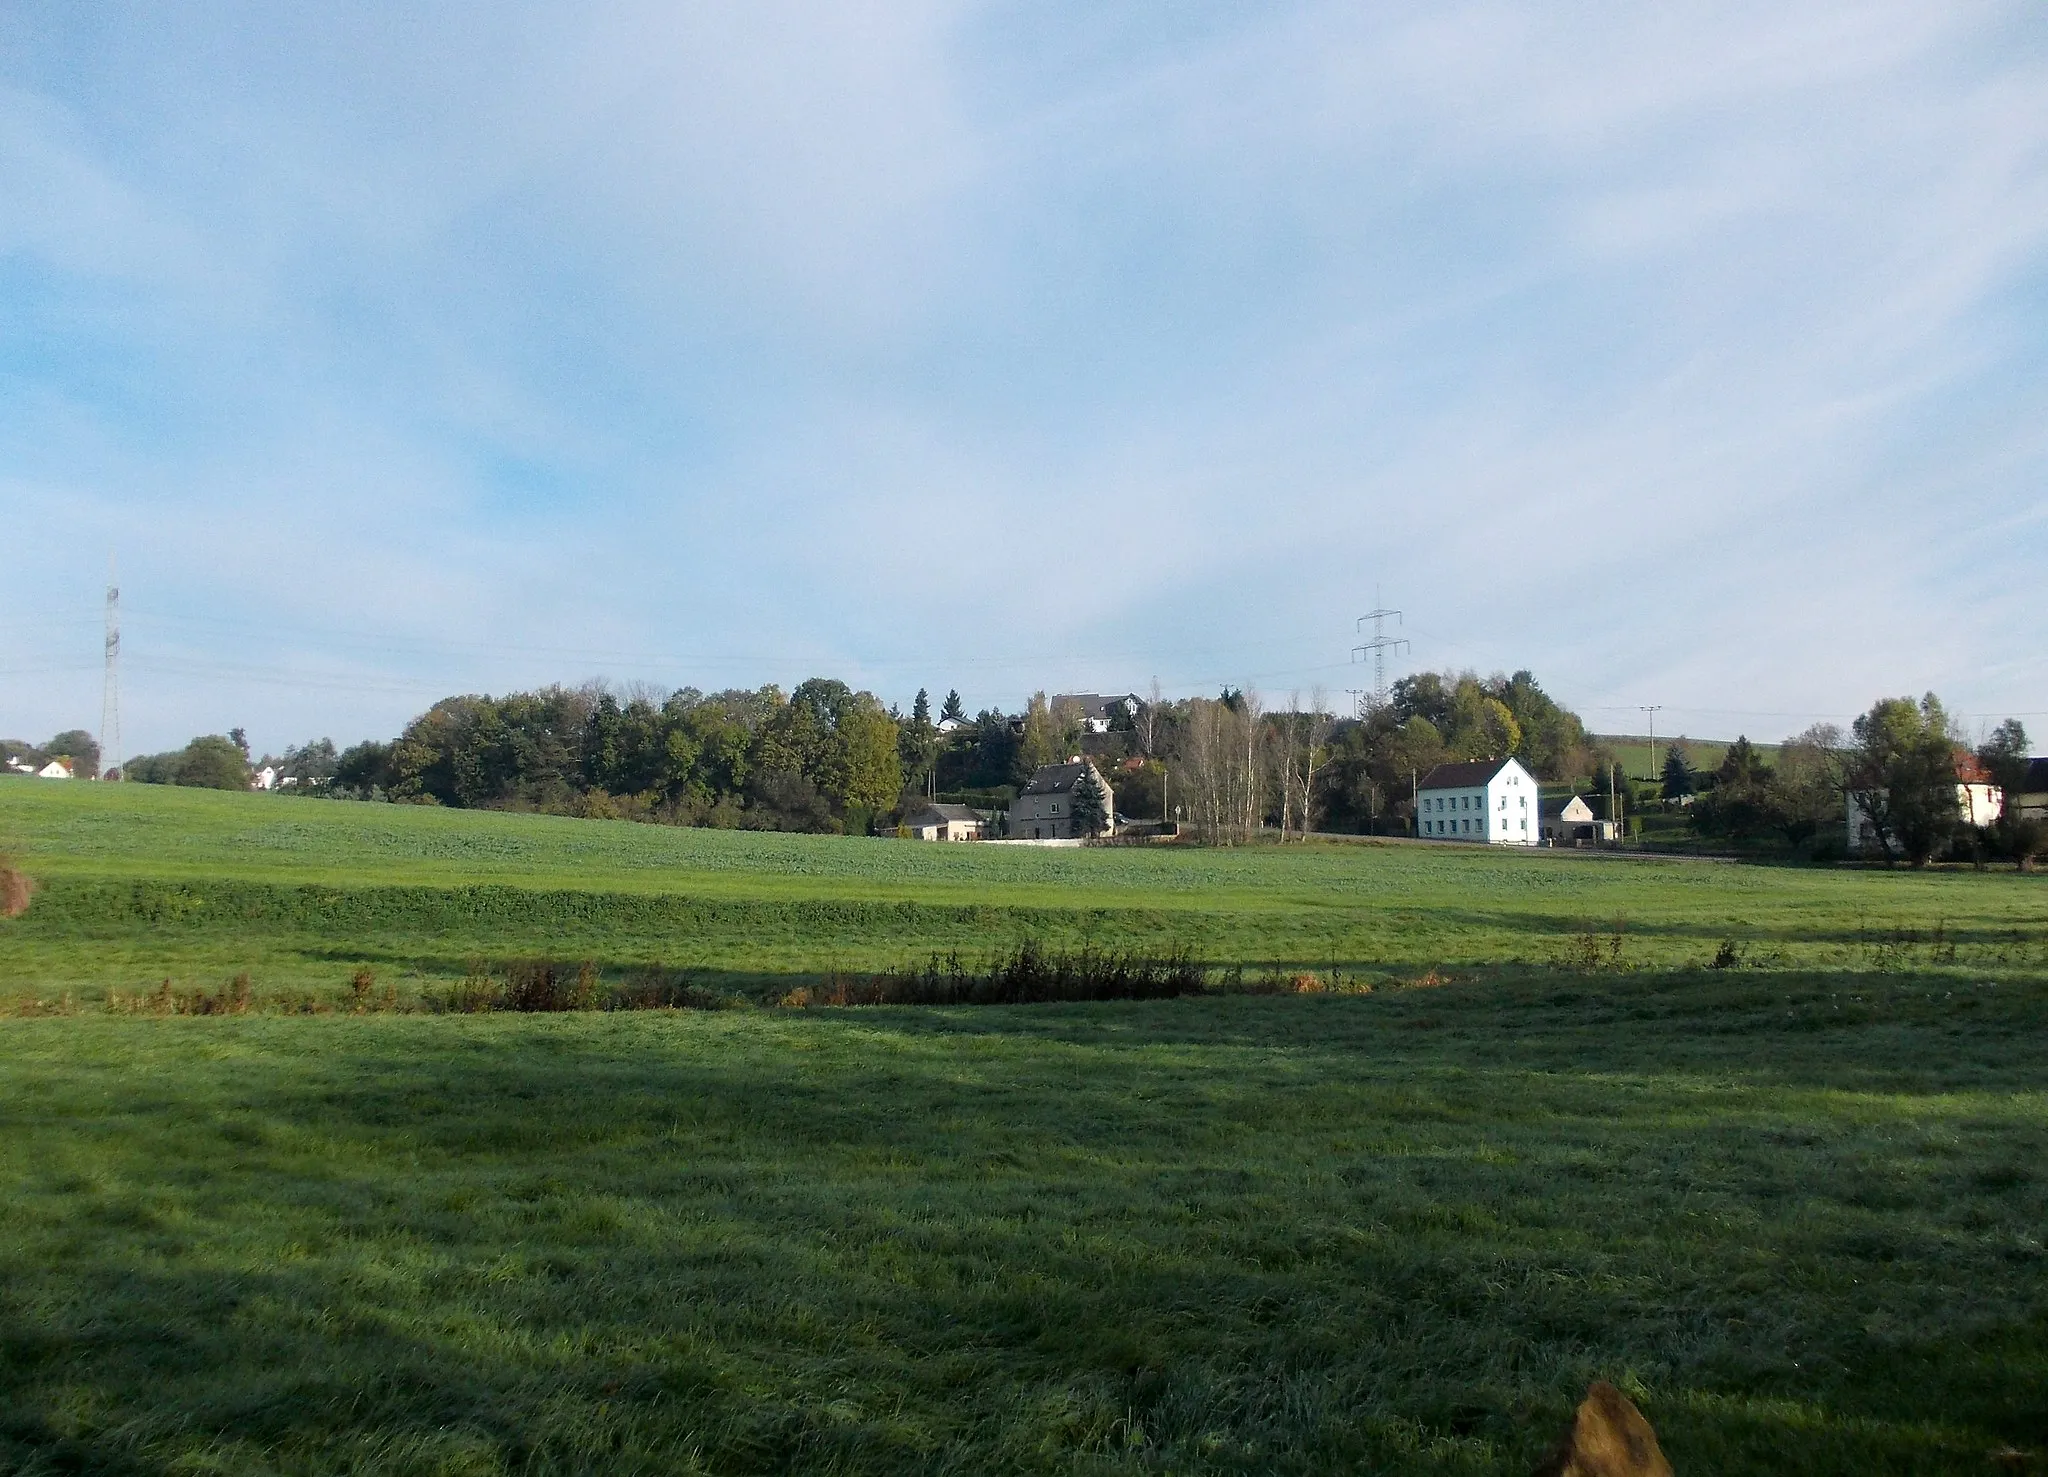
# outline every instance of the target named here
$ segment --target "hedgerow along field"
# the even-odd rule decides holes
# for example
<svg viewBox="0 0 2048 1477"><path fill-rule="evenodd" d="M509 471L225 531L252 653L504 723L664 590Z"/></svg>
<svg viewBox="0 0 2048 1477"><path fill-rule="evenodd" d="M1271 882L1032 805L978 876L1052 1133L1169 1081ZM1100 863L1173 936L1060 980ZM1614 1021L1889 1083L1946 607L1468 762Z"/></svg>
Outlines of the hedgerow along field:
<svg viewBox="0 0 2048 1477"><path fill-rule="evenodd" d="M1618 1381L1650 1414L1680 1472L1983 1472L2041 1450L2048 1425L2048 1092L2037 878L1850 874L1351 846L1237 853L1013 852L815 838L713 836L579 822L26 784L0 788L1 836L42 889L0 938L17 998L148 982L153 943L181 949L190 973L250 971L258 1010L208 1019L77 1013L0 1024L0 1471L1528 1472L1590 1378ZM892 931L968 916L991 938L1027 929L1206 941L1211 963L1331 965L1292 940L1319 928L1372 994L1236 995L1082 1006L483 1015L265 1013L289 989L329 992L366 959L405 971L422 999L459 954L593 956L612 969L693 940L704 969L763 982L917 956L929 940ZM533 903L505 940L465 911L500 896ZM747 950L764 917L781 919L765 964ZM145 899L94 922L89 900ZM632 914L632 898L696 912Z"/></svg>

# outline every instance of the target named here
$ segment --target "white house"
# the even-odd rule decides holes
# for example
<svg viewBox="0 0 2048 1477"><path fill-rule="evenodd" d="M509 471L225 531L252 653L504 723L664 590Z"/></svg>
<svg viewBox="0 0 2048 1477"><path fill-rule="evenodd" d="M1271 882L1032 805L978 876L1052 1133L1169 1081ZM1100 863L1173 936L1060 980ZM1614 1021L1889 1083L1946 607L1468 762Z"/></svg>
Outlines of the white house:
<svg viewBox="0 0 2048 1477"><path fill-rule="evenodd" d="M985 829L984 817L969 807L953 804L929 803L905 814L897 826L897 834L928 841L977 841L984 839Z"/></svg>
<svg viewBox="0 0 2048 1477"><path fill-rule="evenodd" d="M1517 759L1508 759L1441 764L1420 779L1417 792L1417 835L1424 839L1532 846L1541 842L1539 782Z"/></svg>
<svg viewBox="0 0 2048 1477"><path fill-rule="evenodd" d="M1010 838L1017 839L1071 839L1077 836L1072 819L1073 792L1084 776L1092 776L1101 793L1106 830L1115 814L1114 792L1089 760L1076 755L1066 763L1043 766L1036 771L1028 785L1018 794L1008 813Z"/></svg>
<svg viewBox="0 0 2048 1477"><path fill-rule="evenodd" d="M270 791L278 787L282 776L275 765L266 764L254 771L251 780L251 788L260 791Z"/></svg>
<svg viewBox="0 0 2048 1477"><path fill-rule="evenodd" d="M74 775L71 763L63 759L53 759L39 769L35 770L35 776L46 779L72 779Z"/></svg>

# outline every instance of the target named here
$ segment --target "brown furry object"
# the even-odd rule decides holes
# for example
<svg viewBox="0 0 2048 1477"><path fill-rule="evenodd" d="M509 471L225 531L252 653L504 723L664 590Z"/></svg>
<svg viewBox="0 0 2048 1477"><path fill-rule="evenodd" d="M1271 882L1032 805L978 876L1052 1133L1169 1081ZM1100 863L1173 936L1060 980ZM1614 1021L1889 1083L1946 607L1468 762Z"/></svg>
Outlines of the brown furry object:
<svg viewBox="0 0 2048 1477"><path fill-rule="evenodd" d="M13 867L8 859L0 857L0 917L17 918L27 910L34 888L31 879Z"/></svg>
<svg viewBox="0 0 2048 1477"><path fill-rule="evenodd" d="M1633 1403L1615 1387L1601 1380L1592 1384L1557 1448L1533 1477L1673 1477L1673 1470L1661 1451L1653 1428Z"/></svg>

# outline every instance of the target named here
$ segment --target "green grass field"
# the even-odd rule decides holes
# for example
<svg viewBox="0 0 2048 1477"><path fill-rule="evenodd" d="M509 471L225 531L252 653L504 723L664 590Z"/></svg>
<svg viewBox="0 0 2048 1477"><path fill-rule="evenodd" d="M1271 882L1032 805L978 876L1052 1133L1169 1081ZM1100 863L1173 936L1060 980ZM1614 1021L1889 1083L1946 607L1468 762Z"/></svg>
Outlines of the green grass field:
<svg viewBox="0 0 2048 1477"><path fill-rule="evenodd" d="M1730 939L1759 961L1832 970L1921 959L1991 970L2048 966L2048 890L2037 877L1771 868L1574 853L1523 853L1401 842L1216 850L1141 848L1055 850L714 831L169 789L0 780L0 842L41 884L35 907L0 934L0 1000L145 989L170 976L180 988L210 987L246 971L258 990L336 998L359 967L413 995L459 978L470 960L530 956L593 960L613 974L659 961L750 992L833 971L876 969L919 960L935 949L989 952L1028 938L1162 953L1178 945L1218 966L1410 974L1548 964L1573 951L1583 933L1622 930L1624 962L1661 967L1705 964Z"/></svg>
<svg viewBox="0 0 2048 1477"><path fill-rule="evenodd" d="M1053 851L754 835L149 789L0 782L0 842L40 883L29 912L0 926L0 995L18 1011L72 992L77 1013L0 1023L0 1473L1528 1472L1590 1378L1612 1378L1643 1404L1680 1473L1988 1473L1993 1450L2048 1447L2048 879L2001 873L1890 874L1373 844L1210 851ZM337 1002L356 967L430 996L475 957L589 958L616 972L658 958L750 990L1026 937L1193 948L1212 965L1341 970L1372 994L1238 995L1085 1006L482 1015L278 1013L295 1000ZM108 1015L94 1001L168 976L206 986L246 970L260 1010L209 1018ZM1723 939L1744 944L1743 968L1703 969Z"/></svg>

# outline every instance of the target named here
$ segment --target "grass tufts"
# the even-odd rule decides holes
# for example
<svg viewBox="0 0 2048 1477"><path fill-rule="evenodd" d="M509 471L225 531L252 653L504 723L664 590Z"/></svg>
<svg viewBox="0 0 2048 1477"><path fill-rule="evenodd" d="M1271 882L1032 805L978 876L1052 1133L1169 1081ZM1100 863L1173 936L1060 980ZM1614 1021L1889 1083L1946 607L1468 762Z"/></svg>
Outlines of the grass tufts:
<svg viewBox="0 0 2048 1477"><path fill-rule="evenodd" d="M923 967L866 976L834 974L823 985L798 987L777 1002L786 1007L873 1005L997 1005L1166 999L1203 993L1207 982L1205 969L1178 947L1164 959L1149 959L1085 945L1073 950L1048 950L1028 939L1011 952L979 964L965 962L957 953L933 954Z"/></svg>

